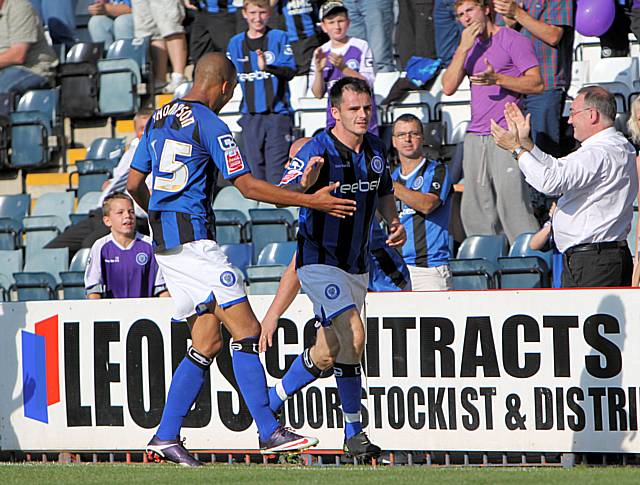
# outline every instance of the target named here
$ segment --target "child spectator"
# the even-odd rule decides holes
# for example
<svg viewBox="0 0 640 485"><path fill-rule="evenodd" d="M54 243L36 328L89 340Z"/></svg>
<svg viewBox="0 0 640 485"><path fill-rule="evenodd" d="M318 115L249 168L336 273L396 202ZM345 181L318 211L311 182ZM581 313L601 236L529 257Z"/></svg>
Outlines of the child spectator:
<svg viewBox="0 0 640 485"><path fill-rule="evenodd" d="M316 98L322 98L331 88L335 82L346 76L362 79L367 81L372 88L375 77L374 58L366 41L346 35L350 25L347 8L340 1L330 1L323 4L320 9L320 17L322 30L328 35L330 40L316 50L311 64L310 81L311 89ZM377 135L377 117L375 101L372 97L372 109L373 113L369 127L369 132ZM330 103L327 105L327 129L335 126L335 120L332 115Z"/></svg>
<svg viewBox="0 0 640 485"><path fill-rule="evenodd" d="M254 177L276 184L280 182L290 147L293 127L292 110L290 104L288 83L296 74L296 65L286 32L268 28L267 24L272 12L269 0L244 0L242 11L248 25L248 30L234 36L229 43L226 55L236 67L238 80L243 92L241 107L242 116L239 123L243 130L243 136L246 141L244 149Z"/></svg>
<svg viewBox="0 0 640 485"><path fill-rule="evenodd" d="M136 232L135 227L136 221L133 201L127 194L116 193L106 198L103 204L103 218L105 225L110 228L111 233L96 241L92 246L85 273L85 287L89 299L112 298L134 298L158 296L169 296L154 256L151 239Z"/></svg>
<svg viewBox="0 0 640 485"><path fill-rule="evenodd" d="M529 243L529 249L541 251L552 251L552 268L550 268L552 272L552 288L558 288L562 287L561 282L562 272L563 268L562 255L559 251L553 239L552 228L552 219L556 209L556 202L554 201L551 206L549 212L549 219L542 227L542 228L533 235Z"/></svg>

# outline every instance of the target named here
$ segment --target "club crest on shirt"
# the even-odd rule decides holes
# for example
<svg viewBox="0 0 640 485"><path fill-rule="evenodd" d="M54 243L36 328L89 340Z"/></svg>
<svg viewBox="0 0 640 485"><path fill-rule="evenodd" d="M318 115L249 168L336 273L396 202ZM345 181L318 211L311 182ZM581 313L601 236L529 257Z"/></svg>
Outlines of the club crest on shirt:
<svg viewBox="0 0 640 485"><path fill-rule="evenodd" d="M273 52L269 51L264 51L264 56L266 64L270 65L271 64L275 61L275 56Z"/></svg>
<svg viewBox="0 0 640 485"><path fill-rule="evenodd" d="M371 160L371 167L373 171L379 174L382 173L384 166L384 162L381 157L377 156L374 156Z"/></svg>
<svg viewBox="0 0 640 485"><path fill-rule="evenodd" d="M220 276L220 280L223 285L227 287L230 287L234 285L236 281L236 277L234 273L231 271L224 271Z"/></svg>
<svg viewBox="0 0 640 485"><path fill-rule="evenodd" d="M304 162L298 158L294 158L287 164L286 169L289 170L293 170L302 172L302 171L304 167Z"/></svg>
<svg viewBox="0 0 640 485"><path fill-rule="evenodd" d="M139 252L141 253L137 253L135 259L137 264L141 266L142 266L146 265L149 260L149 256L145 253L143 252Z"/></svg>
<svg viewBox="0 0 640 485"><path fill-rule="evenodd" d="M340 294L340 290L338 286L335 284L329 284L325 289L325 295L328 299L333 300L337 298Z"/></svg>
<svg viewBox="0 0 640 485"><path fill-rule="evenodd" d="M431 184L431 187L435 190L439 190L441 188L441 184L439 182L435 181Z"/></svg>
<svg viewBox="0 0 640 485"><path fill-rule="evenodd" d="M360 65L359 61L356 59L350 59L346 61L346 66L351 69L355 71L359 71Z"/></svg>
<svg viewBox="0 0 640 485"><path fill-rule="evenodd" d="M423 186L424 180L423 176L417 176L412 185L412 187L414 190L418 190Z"/></svg>

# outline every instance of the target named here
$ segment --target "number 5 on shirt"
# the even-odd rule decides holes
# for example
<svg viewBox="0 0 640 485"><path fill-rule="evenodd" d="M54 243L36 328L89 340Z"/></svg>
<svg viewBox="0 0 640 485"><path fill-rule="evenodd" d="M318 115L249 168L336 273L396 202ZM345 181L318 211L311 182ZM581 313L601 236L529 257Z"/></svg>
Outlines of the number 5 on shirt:
<svg viewBox="0 0 640 485"><path fill-rule="evenodd" d="M189 174L187 166L175 158L178 156L191 156L192 150L192 145L169 139L166 139L164 145L160 159L159 167L159 171L172 174L171 177L164 177L156 176L154 183L154 190L158 190L170 192L181 192L187 183Z"/></svg>

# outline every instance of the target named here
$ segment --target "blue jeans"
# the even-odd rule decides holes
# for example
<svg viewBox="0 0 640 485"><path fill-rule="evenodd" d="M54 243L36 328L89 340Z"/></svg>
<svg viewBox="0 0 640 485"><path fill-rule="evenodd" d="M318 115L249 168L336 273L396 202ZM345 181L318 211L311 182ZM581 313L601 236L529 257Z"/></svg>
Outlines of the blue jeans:
<svg viewBox="0 0 640 485"><path fill-rule="evenodd" d="M114 40L125 39L129 39L134 37L133 14L125 14L112 19L105 15L97 15L90 17L88 25L88 31L93 42L103 42L106 51Z"/></svg>
<svg viewBox="0 0 640 485"><path fill-rule="evenodd" d="M6 93L13 92L17 94L22 94L27 91L33 89L50 87L48 81L45 77L38 75L23 67L19 66L11 66L0 69L0 93L4 94Z"/></svg>
<svg viewBox="0 0 640 485"><path fill-rule="evenodd" d="M28 0L43 20L49 31L51 37L54 44L65 44L69 46L73 45L76 41L75 24L75 13L77 0Z"/></svg>
<svg viewBox="0 0 640 485"><path fill-rule="evenodd" d="M534 95L529 95L525 97L524 106L525 111L531 114L531 133L534 143L542 150L555 156L560 156L560 121L562 114L565 95L564 89L560 88L547 90L542 93Z"/></svg>
<svg viewBox="0 0 640 485"><path fill-rule="evenodd" d="M454 6L455 0L435 0L433 13L433 17L435 32L435 42L437 55L442 61L444 66L448 66L459 44L462 28L461 24L457 21L454 10Z"/></svg>
<svg viewBox="0 0 640 485"><path fill-rule="evenodd" d="M394 20L393 0L344 0L344 4L348 11L351 24L348 32L350 36L359 38L367 41L373 53L376 70L380 72L395 71L393 55L393 40L392 36Z"/></svg>

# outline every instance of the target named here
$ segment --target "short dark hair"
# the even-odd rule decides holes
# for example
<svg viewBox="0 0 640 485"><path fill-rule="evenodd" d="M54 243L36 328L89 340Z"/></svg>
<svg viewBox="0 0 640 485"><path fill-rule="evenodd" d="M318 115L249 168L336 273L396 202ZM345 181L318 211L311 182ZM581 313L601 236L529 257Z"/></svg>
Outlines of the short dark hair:
<svg viewBox="0 0 640 485"><path fill-rule="evenodd" d="M342 97L345 90L351 91L355 93L367 93L372 99L373 97L371 89L367 81L353 77L344 77L337 81L330 89L329 95L331 106L335 107L339 107L342 101Z"/></svg>
<svg viewBox="0 0 640 485"><path fill-rule="evenodd" d="M393 131L394 133L396 124L400 122L417 124L419 128L421 134L424 134L424 128L421 120L416 116L410 113L405 113L398 117L393 123L392 133Z"/></svg>
<svg viewBox="0 0 640 485"><path fill-rule="evenodd" d="M584 94L584 103L586 107L590 107L595 109L605 118L610 122L614 123L616 117L617 109L616 98L611 92L600 86L592 85L594 86L587 86L580 89L577 94L578 95Z"/></svg>

